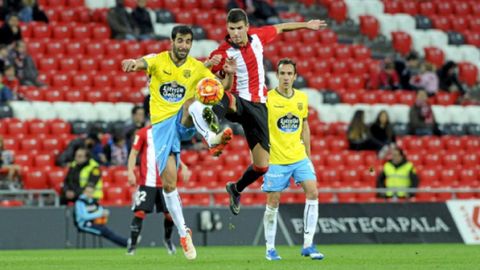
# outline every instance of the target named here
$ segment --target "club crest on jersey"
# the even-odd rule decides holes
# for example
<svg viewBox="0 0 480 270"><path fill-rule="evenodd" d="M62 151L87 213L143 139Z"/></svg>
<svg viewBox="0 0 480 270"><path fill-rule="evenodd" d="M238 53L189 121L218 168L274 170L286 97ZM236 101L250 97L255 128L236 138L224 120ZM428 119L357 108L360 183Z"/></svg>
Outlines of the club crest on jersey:
<svg viewBox="0 0 480 270"><path fill-rule="evenodd" d="M181 101L184 97L186 93L186 89L184 86L180 85L175 81L165 83L161 85L159 91L162 98L167 101L173 103Z"/></svg>
<svg viewBox="0 0 480 270"><path fill-rule="evenodd" d="M301 102L297 103L297 106L298 110L302 111L303 109L303 104L304 103Z"/></svg>
<svg viewBox="0 0 480 270"><path fill-rule="evenodd" d="M184 70L183 73L184 78L188 79L191 75L191 71L189 70Z"/></svg>
<svg viewBox="0 0 480 270"><path fill-rule="evenodd" d="M277 127L282 131L288 133L292 133L298 130L300 125L300 120L298 116L291 114L293 113L288 113L288 114L278 119L277 123Z"/></svg>

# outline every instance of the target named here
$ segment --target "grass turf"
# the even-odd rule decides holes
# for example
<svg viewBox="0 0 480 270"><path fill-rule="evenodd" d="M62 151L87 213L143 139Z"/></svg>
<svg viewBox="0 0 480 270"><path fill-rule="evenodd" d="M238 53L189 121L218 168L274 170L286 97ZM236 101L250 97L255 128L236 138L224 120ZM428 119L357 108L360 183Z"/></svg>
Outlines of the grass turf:
<svg viewBox="0 0 480 270"><path fill-rule="evenodd" d="M174 270L179 269L199 270L230 269L248 270L261 269L293 269L297 270L316 269L328 270L333 269L420 269L424 270L433 269L479 269L480 261L480 247L457 244L404 244L400 245L331 245L321 246L320 250L327 256L323 261L315 261L299 256L300 247L287 247L281 246L276 249L282 257L282 261L267 261L264 257L264 247L235 246L231 247L197 247L198 258L194 261L187 261L181 252L174 256L167 255L165 249L155 248L138 248L136 256L125 256L125 249L41 250L28 250L0 251L0 268L7 270L27 269L32 270L38 269L101 270L137 269L141 270L156 269Z"/></svg>

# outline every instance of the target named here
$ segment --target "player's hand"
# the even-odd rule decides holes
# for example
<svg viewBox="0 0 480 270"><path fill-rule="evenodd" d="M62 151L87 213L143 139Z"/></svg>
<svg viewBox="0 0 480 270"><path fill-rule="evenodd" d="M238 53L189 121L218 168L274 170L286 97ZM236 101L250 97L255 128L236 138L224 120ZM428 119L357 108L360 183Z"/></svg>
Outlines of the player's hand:
<svg viewBox="0 0 480 270"><path fill-rule="evenodd" d="M107 217L110 215L110 211L107 209L103 209L102 214L102 216Z"/></svg>
<svg viewBox="0 0 480 270"><path fill-rule="evenodd" d="M136 184L136 177L134 172L130 172L129 170L128 175L128 184L131 186L135 186Z"/></svg>
<svg viewBox="0 0 480 270"><path fill-rule="evenodd" d="M73 199L75 197L75 193L71 190L67 190L65 193L66 198L69 199Z"/></svg>
<svg viewBox="0 0 480 270"><path fill-rule="evenodd" d="M209 59L204 62L205 67L209 68L217 65L220 64L221 60L222 60L222 56L219 54L215 54L217 55L211 56L213 57Z"/></svg>
<svg viewBox="0 0 480 270"><path fill-rule="evenodd" d="M319 30L327 27L327 25L326 21L322 20L311 20L307 22L307 28L311 30Z"/></svg>
<svg viewBox="0 0 480 270"><path fill-rule="evenodd" d="M122 70L125 72L132 72L137 70L137 65L136 60L132 59L125 59L127 60L123 60L121 64L122 64Z"/></svg>
<svg viewBox="0 0 480 270"><path fill-rule="evenodd" d="M185 183L189 181L192 175L192 172L182 161L181 166L181 174L183 182Z"/></svg>
<svg viewBox="0 0 480 270"><path fill-rule="evenodd" d="M232 74L236 72L237 65L236 64L236 60L232 58L227 58L223 67L224 72L228 74Z"/></svg>

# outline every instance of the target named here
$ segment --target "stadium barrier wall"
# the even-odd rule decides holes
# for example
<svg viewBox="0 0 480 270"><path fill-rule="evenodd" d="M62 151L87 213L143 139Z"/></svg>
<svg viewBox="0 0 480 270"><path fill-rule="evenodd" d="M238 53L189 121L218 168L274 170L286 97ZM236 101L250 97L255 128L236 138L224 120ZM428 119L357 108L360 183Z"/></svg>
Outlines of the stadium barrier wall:
<svg viewBox="0 0 480 270"><path fill-rule="evenodd" d="M320 204L319 209L319 217L315 242L319 244L364 243L457 243L480 244L480 200L457 200L444 203L383 203L361 204ZM73 225L71 208L55 207L45 208L0 208L0 249L76 248L77 232ZM215 207L187 207L185 211L185 218L193 233L194 243L199 246L206 245L263 245L263 207L243 207L241 215L233 216L228 209ZM281 245L297 245L303 242L303 205L281 205L280 210L277 243ZM147 216L143 226L141 246L163 246L163 215L152 214ZM127 208L112 207L108 226L121 235L128 237L132 212ZM201 225L216 228L208 232L201 232ZM87 248L92 246L92 238L87 236ZM114 246L105 239L102 246L109 247ZM216 217L209 220L213 224L205 224L205 217ZM176 231L173 239L178 243Z"/></svg>

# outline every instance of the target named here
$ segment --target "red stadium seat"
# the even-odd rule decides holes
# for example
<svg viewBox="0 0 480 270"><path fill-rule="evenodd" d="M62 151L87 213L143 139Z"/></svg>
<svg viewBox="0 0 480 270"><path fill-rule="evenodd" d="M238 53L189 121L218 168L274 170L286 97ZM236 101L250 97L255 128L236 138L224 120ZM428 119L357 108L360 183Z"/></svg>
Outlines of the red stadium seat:
<svg viewBox="0 0 480 270"><path fill-rule="evenodd" d="M362 77L358 76L350 76L348 77L347 78L347 83L346 81L347 90L359 91L360 90L365 88L365 82Z"/></svg>
<svg viewBox="0 0 480 270"><path fill-rule="evenodd" d="M461 164L461 159L460 155L453 153L448 153L444 155L443 154L442 162L445 167L446 165L446 168L458 168Z"/></svg>
<svg viewBox="0 0 480 270"><path fill-rule="evenodd" d="M345 88L345 81L343 77L339 76L330 76L327 80L328 89L333 90L339 90Z"/></svg>
<svg viewBox="0 0 480 270"><path fill-rule="evenodd" d="M114 201L122 201L126 199L126 189L121 188L123 187L116 186L112 186L114 187L105 188L104 190L105 194L105 198L104 199L111 202Z"/></svg>
<svg viewBox="0 0 480 270"><path fill-rule="evenodd" d="M418 5L418 1L414 0L410 1L406 0L407 1L399 1L400 3L401 9L403 13L406 13L413 16L418 14L419 10Z"/></svg>
<svg viewBox="0 0 480 270"><path fill-rule="evenodd" d="M395 91L395 93L397 96L397 100L402 104L410 105L410 106L414 104L415 100L415 93L413 93L410 91L400 91L399 90Z"/></svg>
<svg viewBox="0 0 480 270"><path fill-rule="evenodd" d="M476 137L464 137L460 140L462 140L462 144L463 144L466 151L471 152L480 151L480 139L479 139Z"/></svg>
<svg viewBox="0 0 480 270"><path fill-rule="evenodd" d="M346 4L342 1L333 1L329 7L328 14L328 16L333 19L338 23L341 23L345 21L347 17L347 8Z"/></svg>
<svg viewBox="0 0 480 270"><path fill-rule="evenodd" d="M59 101L63 101L64 99L64 93L63 91L53 90L46 90L45 97L45 101L54 102Z"/></svg>
<svg viewBox="0 0 480 270"><path fill-rule="evenodd" d="M301 39L304 44L313 44L317 42L320 42L320 36L318 32L314 31L302 31L301 34Z"/></svg>
<svg viewBox="0 0 480 270"><path fill-rule="evenodd" d="M427 146L427 151L432 152L437 152L444 149L444 144L442 140L436 137L429 137L425 142L426 148Z"/></svg>
<svg viewBox="0 0 480 270"><path fill-rule="evenodd" d="M361 97L362 103L370 104L374 104L379 103L380 99L378 98L380 97L378 92L376 91L366 91L368 92L364 92Z"/></svg>
<svg viewBox="0 0 480 270"><path fill-rule="evenodd" d="M409 34L404 32L398 31L391 33L392 37L392 41L393 47L396 51L404 55L408 54L411 50L412 46L412 40Z"/></svg>
<svg viewBox="0 0 480 270"><path fill-rule="evenodd" d="M83 58L79 59L79 70L82 71L93 71L97 70L97 63L94 59L90 58L85 58L81 57Z"/></svg>
<svg viewBox="0 0 480 270"><path fill-rule="evenodd" d="M452 183L459 180L459 178L456 170L454 169L445 169L440 171L440 181L444 183Z"/></svg>
<svg viewBox="0 0 480 270"><path fill-rule="evenodd" d="M378 20L374 17L369 15L364 15L359 17L360 19L360 32L371 40L375 39L378 36L380 28Z"/></svg>
<svg viewBox="0 0 480 270"><path fill-rule="evenodd" d="M65 45L66 47L65 51L67 55L74 56L79 56L84 54L85 50L83 43L79 43L73 42L72 43L68 43Z"/></svg>
<svg viewBox="0 0 480 270"><path fill-rule="evenodd" d="M366 60L371 58L371 51L368 47L361 45L355 45L351 46L351 51L356 61L357 60Z"/></svg>
<svg viewBox="0 0 480 270"><path fill-rule="evenodd" d="M114 59L107 59L109 58L100 60L100 64L99 64L101 72L102 71L119 71L120 69L120 63L116 63L118 62Z"/></svg>
<svg viewBox="0 0 480 270"><path fill-rule="evenodd" d="M435 14L435 7L433 3L431 2L420 2L419 5L419 13L425 16L430 16Z"/></svg>
<svg viewBox="0 0 480 270"><path fill-rule="evenodd" d="M352 104L360 103L360 97L358 93L354 92L347 92L342 95L341 94L341 99L343 103Z"/></svg>
<svg viewBox="0 0 480 270"><path fill-rule="evenodd" d="M97 57L104 54L105 51L104 44L100 42L93 42L91 43L87 43L85 47L86 49L86 55L94 57Z"/></svg>
<svg viewBox="0 0 480 270"><path fill-rule="evenodd" d="M72 37L72 32L70 28L68 26L64 25L56 25L54 26L53 27L52 34L52 38L61 40L68 39ZM69 11L64 10L61 14L69 13Z"/></svg>
<svg viewBox="0 0 480 270"><path fill-rule="evenodd" d="M459 171L459 178L460 184L468 186L471 186L475 184L475 183L478 179L477 171L472 169L462 169L460 170Z"/></svg>
<svg viewBox="0 0 480 270"><path fill-rule="evenodd" d="M28 134L28 130L27 125L23 122L11 122L7 124L7 126L8 134L13 135L24 134Z"/></svg>
<svg viewBox="0 0 480 270"><path fill-rule="evenodd" d="M21 140L20 144L21 150L26 151L40 151L41 149L40 139L34 138L25 138Z"/></svg>
<svg viewBox="0 0 480 270"><path fill-rule="evenodd" d="M379 99L380 103L392 105L398 103L398 101L395 94L391 92L382 92L380 95Z"/></svg>
<svg viewBox="0 0 480 270"><path fill-rule="evenodd" d="M42 140L42 150L48 152L54 153L56 155L60 153L63 149L63 146L59 139L55 138L56 137L52 137L50 138L46 138Z"/></svg>
<svg viewBox="0 0 480 270"><path fill-rule="evenodd" d="M106 101L106 93L105 93L101 91L90 91L86 93L85 101L94 103L99 102Z"/></svg>
<svg viewBox="0 0 480 270"><path fill-rule="evenodd" d="M320 32L320 40L322 44L327 45L336 44L337 42L337 36L335 32L331 30L325 30Z"/></svg>
<svg viewBox="0 0 480 270"><path fill-rule="evenodd" d="M319 61L315 61L313 62L311 67L315 73L315 75L321 75L329 73L332 71L330 61L320 60Z"/></svg>
<svg viewBox="0 0 480 270"><path fill-rule="evenodd" d="M319 90L322 89L326 89L326 82L324 77L320 76L314 76L308 79L307 79L309 87L311 87Z"/></svg>
<svg viewBox="0 0 480 270"><path fill-rule="evenodd" d="M474 65L470 63L466 62L463 62L458 64L459 72L459 80L463 82L470 86L473 86L477 84L478 80L478 68Z"/></svg>
<svg viewBox="0 0 480 270"><path fill-rule="evenodd" d="M367 67L364 62L360 61L351 61L349 65L350 70L348 71L353 75L364 76L367 72Z"/></svg>
<svg viewBox="0 0 480 270"><path fill-rule="evenodd" d="M425 47L424 49L425 53L425 57L426 61L430 62L438 68L442 66L444 64L445 58L443 51L444 50L439 49L435 47Z"/></svg>
<svg viewBox="0 0 480 270"><path fill-rule="evenodd" d="M73 77L72 81L72 85L75 87L90 86L92 85L92 80L90 76L86 74L78 74L78 75Z"/></svg>
<svg viewBox="0 0 480 270"><path fill-rule="evenodd" d="M49 42L46 46L46 51L47 55L53 56L57 56L63 54L64 52L64 45L60 42Z"/></svg>
<svg viewBox="0 0 480 270"><path fill-rule="evenodd" d="M26 173L24 178L23 179L24 188L27 189L48 189L48 180L47 176L43 170L31 170L27 173Z"/></svg>
<svg viewBox="0 0 480 270"><path fill-rule="evenodd" d="M70 90L65 93L65 101L75 102L84 101L85 101L85 94L83 91L75 90Z"/></svg>
<svg viewBox="0 0 480 270"><path fill-rule="evenodd" d="M42 121L31 121L29 122L28 123L28 129L30 134L49 134L50 132L50 130L49 125Z"/></svg>
<svg viewBox="0 0 480 270"><path fill-rule="evenodd" d="M56 135L67 134L71 134L71 127L70 123L62 121L63 120L56 120L58 121L53 121L50 123L51 131L52 134L58 134Z"/></svg>
<svg viewBox="0 0 480 270"><path fill-rule="evenodd" d="M33 28L33 37L37 39L41 39L50 38L51 36L51 31L50 27L46 24L40 24Z"/></svg>
<svg viewBox="0 0 480 270"><path fill-rule="evenodd" d="M70 58L60 58L58 62L59 62L59 66L61 71L77 71L78 69L78 62L76 59Z"/></svg>
<svg viewBox="0 0 480 270"><path fill-rule="evenodd" d="M111 35L110 29L106 26L101 25L97 25L92 28L92 38L95 40L102 40L109 39Z"/></svg>
<svg viewBox="0 0 480 270"><path fill-rule="evenodd" d="M27 100L36 101L40 101L44 100L44 91L40 91L35 89L34 90L30 90L23 93L25 99Z"/></svg>
<svg viewBox="0 0 480 270"><path fill-rule="evenodd" d="M39 62L39 70L42 71L46 71L57 70L58 66L57 60L54 58L42 58Z"/></svg>
<svg viewBox="0 0 480 270"><path fill-rule="evenodd" d="M346 60L351 58L352 56L350 49L350 47L345 45L337 45L335 49L335 58L338 60Z"/></svg>
<svg viewBox="0 0 480 270"><path fill-rule="evenodd" d="M444 105L446 106L455 104L457 98L455 93L438 92L435 96L435 104L440 105Z"/></svg>
<svg viewBox="0 0 480 270"><path fill-rule="evenodd" d="M39 42L31 41L26 44L27 48L27 51L32 55L44 54L45 52L45 45L43 42Z"/></svg>
<svg viewBox="0 0 480 270"><path fill-rule="evenodd" d="M432 23L435 28L445 31L449 31L452 27L448 18L443 16L430 16Z"/></svg>
<svg viewBox="0 0 480 270"><path fill-rule="evenodd" d="M292 58L296 58L297 54L297 50L296 46L291 45L287 44L280 48L280 55L281 57Z"/></svg>
<svg viewBox="0 0 480 270"><path fill-rule="evenodd" d="M432 167L439 166L441 162L441 158L440 155L432 153L428 154L424 157L424 165Z"/></svg>
<svg viewBox="0 0 480 270"><path fill-rule="evenodd" d="M204 1L199 1L200 5L200 8L203 10L211 10L215 8L216 6L216 2L218 1L214 0L202 0Z"/></svg>
<svg viewBox="0 0 480 270"><path fill-rule="evenodd" d="M470 14L471 14L472 11L470 6L468 3L468 2L461 1L457 1L453 6L454 13L457 15L461 15L464 16ZM461 16L457 16L456 19L459 19L460 17Z"/></svg>
<svg viewBox="0 0 480 270"><path fill-rule="evenodd" d="M214 17L211 15L214 15L210 12L198 12L195 14L194 21L196 25L209 25L214 23Z"/></svg>
<svg viewBox="0 0 480 270"><path fill-rule="evenodd" d="M462 162L465 167L475 167L478 163L479 165L480 159L479 155L473 153L467 153L463 155L462 156Z"/></svg>
<svg viewBox="0 0 480 270"><path fill-rule="evenodd" d="M93 86L96 87L109 87L113 85L111 85L111 81L109 77L109 76L102 74L98 74L100 75L95 75L93 78Z"/></svg>
<svg viewBox="0 0 480 270"><path fill-rule="evenodd" d="M130 43L124 42L113 42L109 40L106 44L108 45L106 45L108 49L105 50L106 55L110 56L107 58L100 58L103 60L111 59L111 57L116 57L121 56L125 54L125 47L130 45Z"/></svg>
<svg viewBox="0 0 480 270"><path fill-rule="evenodd" d="M143 102L145 98L144 96L141 92L137 91L131 91L133 92L129 92L127 97L128 101L129 102L137 104L143 103Z"/></svg>
<svg viewBox="0 0 480 270"><path fill-rule="evenodd" d="M138 43L131 43L125 46L125 55L128 57L133 57L137 58L142 56L144 53L143 46Z"/></svg>
<svg viewBox="0 0 480 270"><path fill-rule="evenodd" d="M468 21L465 17L459 16L454 16L450 17L450 19L451 25L453 30L457 32L462 32L466 29L468 29Z"/></svg>
<svg viewBox="0 0 480 270"><path fill-rule="evenodd" d="M401 13L401 10L400 1L392 0L385 0L384 2L383 0L384 6L384 12L387 13L392 14Z"/></svg>
<svg viewBox="0 0 480 270"><path fill-rule="evenodd" d="M33 161L32 156L27 153L17 153L19 154L15 154L15 156L14 163L23 167L33 167Z"/></svg>
<svg viewBox="0 0 480 270"><path fill-rule="evenodd" d="M447 150L451 151L455 151L462 150L464 145L464 143L459 138L448 136L443 136L442 139L443 139Z"/></svg>
<svg viewBox="0 0 480 270"><path fill-rule="evenodd" d="M331 66L332 66L332 71L334 75L342 75L346 73L348 73L348 68L349 62L341 60L337 60L339 61L334 61ZM346 59L345 57L344 59Z"/></svg>
<svg viewBox="0 0 480 270"><path fill-rule="evenodd" d="M452 14L453 10L453 8L450 2L446 1L441 1L443 2L436 2L436 13L442 15L448 15Z"/></svg>
<svg viewBox="0 0 480 270"><path fill-rule="evenodd" d="M52 77L52 86L57 87L67 87L71 86L71 82L70 78L71 77L66 74L57 74Z"/></svg>
<svg viewBox="0 0 480 270"><path fill-rule="evenodd" d="M34 157L35 162L34 162L36 167L40 167L43 168L47 167L54 166L54 162L55 160L53 156L49 154L38 154L40 155L35 155L35 159Z"/></svg>

